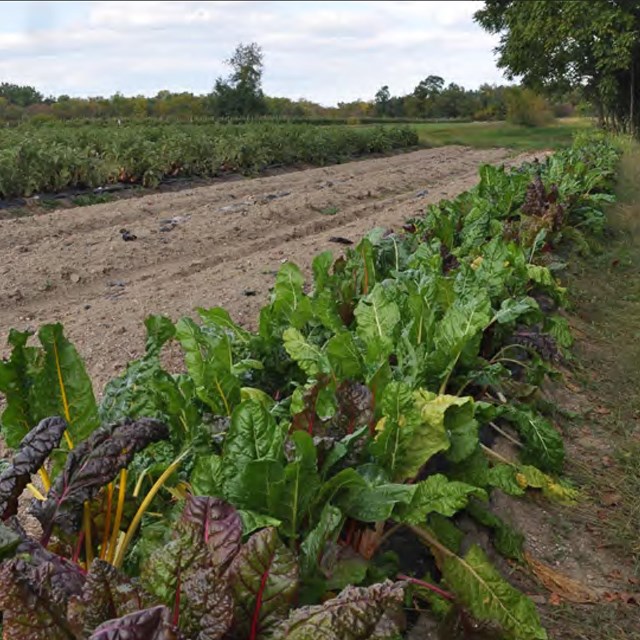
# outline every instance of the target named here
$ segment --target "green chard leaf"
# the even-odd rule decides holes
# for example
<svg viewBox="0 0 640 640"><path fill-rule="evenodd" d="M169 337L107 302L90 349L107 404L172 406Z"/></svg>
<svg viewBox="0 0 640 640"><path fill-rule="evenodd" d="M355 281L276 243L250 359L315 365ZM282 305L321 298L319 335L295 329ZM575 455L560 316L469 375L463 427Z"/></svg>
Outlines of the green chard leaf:
<svg viewBox="0 0 640 640"><path fill-rule="evenodd" d="M550 422L538 414L532 409L523 405L515 406L507 406L502 415L507 420L515 427L522 439L524 445L524 449L521 454L523 461L535 465L544 471L555 472L561 471L564 462L565 454L562 436Z"/></svg>
<svg viewBox="0 0 640 640"><path fill-rule="evenodd" d="M436 474L417 484L415 492L410 503L397 506L392 516L395 521L411 524L424 524L428 514L435 513L449 517L467 506L470 497L474 496L486 500L487 496L485 491L477 487L462 482L450 481L443 474Z"/></svg>
<svg viewBox="0 0 640 640"><path fill-rule="evenodd" d="M290 327L284 331L283 336L284 347L292 359L297 362L300 367L308 376L313 377L323 374L330 373L331 369L327 356L322 349L308 342L302 334L297 329Z"/></svg>
<svg viewBox="0 0 640 640"><path fill-rule="evenodd" d="M12 349L10 358L6 361L0 361L0 392L5 396L6 404L0 422L4 439L8 447L15 449L33 426L47 415L39 415L38 410L32 399L32 376L36 367L39 350L34 347L26 347L31 332L22 332L12 329L9 333L8 343Z"/></svg>
<svg viewBox="0 0 640 640"><path fill-rule="evenodd" d="M185 351L185 363L188 371L195 384L198 397L209 406L216 415L229 416L240 401L241 391L241 385L239 379L231 372L233 367L230 338L225 333L217 336L206 333L191 318L181 318L176 325L176 336Z"/></svg>
<svg viewBox="0 0 640 640"><path fill-rule="evenodd" d="M474 616L480 620L490 620L498 622L518 640L546 640L547 634L541 625L534 603L508 583L490 563L481 549L474 544L463 558L452 554L447 555L441 568L443 576L447 583L455 592L463 604L467 606Z"/></svg>
<svg viewBox="0 0 640 640"><path fill-rule="evenodd" d="M385 358L392 352L394 345L394 336L400 321L400 310L394 299L392 290L381 283L377 283L370 294L360 300L355 310L355 314L357 321L357 334L367 346L367 363L378 363Z"/></svg>

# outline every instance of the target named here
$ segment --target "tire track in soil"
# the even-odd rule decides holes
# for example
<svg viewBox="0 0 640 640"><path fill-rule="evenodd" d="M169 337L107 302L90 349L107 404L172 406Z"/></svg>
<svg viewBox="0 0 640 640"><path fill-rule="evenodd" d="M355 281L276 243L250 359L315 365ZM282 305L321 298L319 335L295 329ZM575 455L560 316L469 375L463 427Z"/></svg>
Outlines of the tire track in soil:
<svg viewBox="0 0 640 640"><path fill-rule="evenodd" d="M314 254L330 248L336 257L343 249L328 239L336 234L356 241L374 226L396 227L441 199L452 197L476 184L478 166L483 163L515 165L545 154L519 154L502 149L480 150L451 146L260 178L230 181L178 192L163 193L0 222L0 355L7 355L5 344L9 328L35 328L46 322L60 321L84 358L97 391L131 359L140 356L144 346L144 318L151 313L164 313L175 320L199 307L225 306L235 320L246 326L254 327L258 309L266 302L275 272L285 259L297 263L307 274ZM167 366L180 369L179 353L169 351ZM126 228L137 236L136 242L124 242L118 230Z"/></svg>

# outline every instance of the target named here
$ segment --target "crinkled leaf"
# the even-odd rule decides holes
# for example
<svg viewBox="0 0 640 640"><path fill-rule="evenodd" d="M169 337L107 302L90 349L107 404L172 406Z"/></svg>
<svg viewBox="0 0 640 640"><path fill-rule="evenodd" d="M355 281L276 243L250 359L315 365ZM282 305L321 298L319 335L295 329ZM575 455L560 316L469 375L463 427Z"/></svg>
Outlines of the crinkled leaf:
<svg viewBox="0 0 640 640"><path fill-rule="evenodd" d="M255 531L269 527L280 527L281 521L271 516L247 510L239 509L238 512L242 522L243 532L245 536L247 536Z"/></svg>
<svg viewBox="0 0 640 640"><path fill-rule="evenodd" d="M9 337L12 353L8 361L0 362L0 390L6 397L7 405L2 417L3 435L9 447L16 448L24 436L41 420L50 416L61 415L67 420L70 437L75 443L88 435L99 425L97 407L91 383L82 360L71 343L65 338L61 324L43 325L38 335L43 348L25 346L31 333L11 331Z"/></svg>
<svg viewBox="0 0 640 640"><path fill-rule="evenodd" d="M317 470L317 456L312 437L307 433L298 431L290 436L295 446L295 457L284 469L282 492L278 499L278 503L272 511L283 523L283 532L290 537L297 537L302 520L316 494L320 486L320 477Z"/></svg>
<svg viewBox="0 0 640 640"><path fill-rule="evenodd" d="M319 605L302 607L293 611L286 622L276 629L273 635L274 640L390 640L398 638L405 624L403 609L404 590L401 584L386 581L369 587L347 587L338 596Z"/></svg>
<svg viewBox="0 0 640 640"><path fill-rule="evenodd" d="M562 468L565 454L562 437L551 423L528 407L520 406L508 406L503 413L503 417L513 424L521 437L524 445L521 455L524 462L529 462L536 465L542 470L559 472Z"/></svg>
<svg viewBox="0 0 640 640"><path fill-rule="evenodd" d="M427 362L428 378L439 382L446 379L454 369L459 360L470 361L476 357L480 346L480 338L483 330L491 322L491 311L490 302L486 293L475 292L473 296L457 298L447 310L436 327L434 338L435 351L429 357Z"/></svg>
<svg viewBox="0 0 640 640"><path fill-rule="evenodd" d="M302 334L297 329L290 327L283 332L283 345L289 355L309 377L315 377L323 373L329 373L331 369L327 356L321 348L308 342Z"/></svg>
<svg viewBox="0 0 640 640"><path fill-rule="evenodd" d="M390 354L394 346L394 336L400 321L400 313L399 308L393 297L393 293L381 283L377 283L370 294L360 300L355 310L355 314L357 321L357 334L367 346L367 359L369 363L379 362Z"/></svg>
<svg viewBox="0 0 640 640"><path fill-rule="evenodd" d="M448 480L446 476L440 474L436 474L417 484L415 492L409 504L397 506L394 510L393 519L402 522L410 524L424 524L427 515L434 512L448 517L452 516L458 511L466 507L470 497L474 496L485 499L487 498L485 491L477 487L461 482Z"/></svg>
<svg viewBox="0 0 640 640"><path fill-rule="evenodd" d="M21 540L20 536L7 526L0 522L0 561L13 556Z"/></svg>
<svg viewBox="0 0 640 640"><path fill-rule="evenodd" d="M559 346L566 348L572 347L573 339L568 321L562 316L557 315L546 318L545 323L545 329L554 339Z"/></svg>
<svg viewBox="0 0 640 640"><path fill-rule="evenodd" d="M179 431L184 431L184 420L189 424L197 421L197 410L184 396L188 389L180 386L180 382L163 369L159 357L163 347L175 334L175 327L168 317L151 315L144 321L147 329L146 351L142 358L130 362L123 373L109 382L104 390L99 412L102 423L118 422L127 418L150 417L173 422L173 416L179 415L182 420Z"/></svg>
<svg viewBox="0 0 640 640"><path fill-rule="evenodd" d="M4 637L14 640L70 640L76 637L66 615L68 601L71 596L80 595L84 578L78 566L52 554L35 543L25 542L18 549L20 556L4 562L0 564L0 609L3 615L2 625Z"/></svg>
<svg viewBox="0 0 640 640"><path fill-rule="evenodd" d="M167 607L157 606L129 614L120 618L108 621L99 626L90 637L89 640L178 640L179 636L177 631L171 623L171 612Z"/></svg>
<svg viewBox="0 0 640 640"><path fill-rule="evenodd" d="M187 637L196 640L218 640L224 636L233 624L234 604L226 577L221 576L214 567L207 567L188 572L181 581L181 591L179 624L181 632Z"/></svg>
<svg viewBox="0 0 640 640"><path fill-rule="evenodd" d="M326 503L323 509L317 524L307 535L303 541L300 548L300 558L301 572L303 576L310 576L316 572L326 544L337 537L342 527L344 518L340 510L336 507Z"/></svg>
<svg viewBox="0 0 640 640"><path fill-rule="evenodd" d="M211 309L198 308L197 311L203 322L204 326L215 329L221 332L225 332L232 336L233 340L243 343L249 342L251 334L240 326L233 322L228 312L223 308L220 307L210 308Z"/></svg>
<svg viewBox="0 0 640 640"><path fill-rule="evenodd" d="M327 342L326 351L331 367L337 376L342 379L359 379L362 375L363 367L362 356L351 332L343 330L335 335Z"/></svg>
<svg viewBox="0 0 640 640"><path fill-rule="evenodd" d="M159 599L162 603L173 607L176 600L177 592L180 587L181 582L188 573L211 565L207 548L200 537L194 531L188 531L153 552L149 559L141 568L141 581L144 588Z"/></svg>
<svg viewBox="0 0 640 640"><path fill-rule="evenodd" d="M222 468L222 457L216 454L199 455L196 462L190 478L190 482L192 490L195 495L200 495L217 496L222 495L222 485L223 481Z"/></svg>
<svg viewBox="0 0 640 640"><path fill-rule="evenodd" d="M251 401L244 401L234 410L223 448L223 472L226 483L232 483L239 475L249 462L263 459L279 460L283 459L283 445L284 437L274 418L262 404Z"/></svg>
<svg viewBox="0 0 640 640"><path fill-rule="evenodd" d="M239 515L233 506L219 498L199 496L188 496L181 519L181 525L190 529L207 545L210 557L217 571L224 572L239 550L242 536L242 523Z"/></svg>
<svg viewBox="0 0 640 640"><path fill-rule="evenodd" d="M450 445L444 421L445 410L449 406L446 399L454 396L438 396L425 391L410 393L406 385L390 383L385 391L382 402L383 409L387 415L378 423L375 430L380 431L371 447L372 453L394 480L401 481L415 476L422 466L436 453L447 450Z"/></svg>
<svg viewBox="0 0 640 640"><path fill-rule="evenodd" d="M518 640L546 640L547 635L540 623L536 608L533 602L509 584L490 563L483 552L477 545L473 545L463 558L452 554L447 556L441 568L446 582L455 592L462 603L466 605L477 619L497 621Z"/></svg>
<svg viewBox="0 0 640 640"><path fill-rule="evenodd" d="M240 509L251 510L271 514L281 506L280 500L283 492L285 477L284 465L280 462L272 459L262 459L247 462L237 476L227 482L225 486L225 497Z"/></svg>
<svg viewBox="0 0 640 640"><path fill-rule="evenodd" d="M467 511L476 521L492 530L494 535L493 539L493 543L496 549L503 555L514 560L520 561L524 560L523 550L524 540L524 535L514 529L495 514L488 509L476 502L472 501L469 505Z"/></svg>
<svg viewBox="0 0 640 640"><path fill-rule="evenodd" d="M349 546L342 546L332 542L328 544L321 559L320 568L325 577L325 585L327 590L334 591L339 591L350 585L357 585L363 582L367 575L370 564L362 555Z"/></svg>
<svg viewBox="0 0 640 640"><path fill-rule="evenodd" d="M195 384L198 397L210 407L216 415L231 415L233 409L240 401L240 381L232 372L232 363L230 337L226 334L212 335L204 332L191 318L181 318L176 325L176 336L184 350L186 367Z"/></svg>
<svg viewBox="0 0 640 640"><path fill-rule="evenodd" d="M290 326L301 330L313 315L311 300L303 292L304 278L299 268L292 263L286 262L280 269L276 277L270 305L262 309L260 315L260 335L266 339L270 339L275 335L279 336L283 329Z"/></svg>
<svg viewBox="0 0 640 640"><path fill-rule="evenodd" d="M522 316L539 310L539 306L535 299L528 296L518 300L511 298L502 301L500 308L494 316L493 320L500 324L507 324L513 322Z"/></svg>
<svg viewBox="0 0 640 640"><path fill-rule="evenodd" d="M168 438L169 433L166 424L148 418L102 427L68 453L64 469L54 482L44 502L33 501L33 511L43 527L45 535L49 535L54 525L59 525L66 533L73 533L80 529L84 502L94 497L101 487L112 481L120 470L128 466L136 454L151 443Z"/></svg>
<svg viewBox="0 0 640 640"><path fill-rule="evenodd" d="M106 621L136 612L152 605L153 601L150 595L143 590L134 580L126 576L110 564L100 559L94 559L86 578L81 594L70 599L67 615L69 620L73 627L87 636L100 625Z"/></svg>
<svg viewBox="0 0 640 640"><path fill-rule="evenodd" d="M362 522L379 522L388 519L396 506L400 504L406 505L410 503L416 490L416 485L410 485L386 483L372 486L357 487L346 492L336 503L345 515Z"/></svg>
<svg viewBox="0 0 640 640"><path fill-rule="evenodd" d="M298 588L298 567L295 555L283 544L274 528L268 528L253 534L235 558L231 566L229 578L235 601L238 633L245 637L255 639L267 637L272 633L276 625L285 619Z"/></svg>
<svg viewBox="0 0 640 640"><path fill-rule="evenodd" d="M11 461L11 465L0 473L0 519L5 520L9 517L16 514L18 509L18 499L27 485L31 480L31 475L35 474L42 466L53 449L57 447L67 426L66 422L60 417L51 417L43 420L24 437Z"/></svg>
<svg viewBox="0 0 640 640"><path fill-rule="evenodd" d="M37 365L39 350L34 347L26 347L31 332L20 332L12 328L9 333L8 343L12 349L10 358L5 361L0 360L0 392L4 395L6 404L0 422L4 439L7 446L13 449L17 448L21 441L38 421L47 416L38 414L38 408L32 398L33 392L32 378L36 366L41 368L41 364Z"/></svg>

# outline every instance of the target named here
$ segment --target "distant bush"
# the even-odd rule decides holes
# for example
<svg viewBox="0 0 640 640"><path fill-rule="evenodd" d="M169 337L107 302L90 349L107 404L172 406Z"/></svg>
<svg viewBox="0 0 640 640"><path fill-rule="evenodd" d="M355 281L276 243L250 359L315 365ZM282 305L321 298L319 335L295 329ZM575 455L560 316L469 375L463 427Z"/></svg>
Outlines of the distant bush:
<svg viewBox="0 0 640 640"><path fill-rule="evenodd" d="M488 121L495 120L499 119L499 115L495 107L487 107L476 111L473 115L473 121Z"/></svg>
<svg viewBox="0 0 640 640"><path fill-rule="evenodd" d="M542 126L551 122L554 118L553 114L546 100L531 90L517 87L509 88L506 96L507 110L507 121L511 123L533 127Z"/></svg>
<svg viewBox="0 0 640 640"><path fill-rule="evenodd" d="M570 103L561 103L553 105L553 115L557 118L561 118L570 117L575 114L575 106Z"/></svg>

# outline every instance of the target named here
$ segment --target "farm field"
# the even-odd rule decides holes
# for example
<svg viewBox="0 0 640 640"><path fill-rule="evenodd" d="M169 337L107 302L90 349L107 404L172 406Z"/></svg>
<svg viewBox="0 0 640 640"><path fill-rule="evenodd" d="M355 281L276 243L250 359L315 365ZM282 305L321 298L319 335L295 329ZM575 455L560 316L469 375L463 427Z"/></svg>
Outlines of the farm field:
<svg viewBox="0 0 640 640"><path fill-rule="evenodd" d="M45 351L25 349L14 332L12 358L0 372L9 403L4 428L14 447L22 426L16 412L50 415L59 391L52 392L50 407L29 405L47 385L60 388L68 438L82 438L96 421L152 415L168 422L170 430L152 421L114 427L112 438L164 439L129 466L139 510L118 539L120 506L110 541L100 508L111 523L111 499L85 509L82 531L73 559L88 567L93 549L117 568L140 577L156 602L175 606L173 621L194 634L211 622L193 615L200 597L190 581L217 567L189 566L184 549L202 550L198 523L205 517L205 542L211 525L243 529L248 542L231 542L232 566L222 576L228 599L215 603L233 637L311 638L316 616L332 629L341 622L323 618L331 606L352 612L354 599L365 603L361 640L380 622L390 640L408 612L411 640L440 638L447 628L459 640L470 613L483 622L473 636L525 640L635 640L633 600L637 499L631 410L608 419L616 399L627 393L636 402L635 388L618 389L633 362L607 360L612 331L620 339L637 329L597 310L603 300L622 313L638 292L628 278L621 302L607 280L633 271L637 256L632 214L620 215L592 265L582 257L604 237L603 205L610 203L617 152L608 140L586 140L545 162L549 153L453 146L164 194L0 222L0 247L7 259L0 269L0 325L24 330L60 320L86 364L100 403L95 403L76 355L53 325L38 334ZM80 523L81 505L56 494L57 479L38 515L47 543L52 530L46 505L57 499L65 534ZM447 615L439 631L415 606L418 600ZM155 509L178 522L173 535L152 511L138 519L157 491ZM89 579L114 580L113 568L94 560ZM329 604L320 604L318 593L356 583ZM167 571L185 571L185 584L157 581ZM609 472L597 480L584 470L597 467L604 452ZM32 381L19 391L6 383L13 372ZM149 611L166 625L169 609L159 604ZM236 508L212 498L184 496L185 487L197 495L222 495ZM119 505L127 490L127 474L119 473ZM576 316L566 314L567 292L577 302ZM284 608L273 618L263 595ZM556 368L564 373L563 384L549 384ZM484 163L521 167L507 174ZM64 467L73 483L73 454ZM5 631L22 623L7 615ZM50 432L65 426L60 421L45 425ZM268 563L257 575L255 561Z"/></svg>
<svg viewBox="0 0 640 640"><path fill-rule="evenodd" d="M399 227L407 218L422 212L427 204L455 196L475 184L480 162L517 164L533 155L518 155L506 150L475 150L463 147L449 147L284 174L279 176L230 182L173 193L159 194L31 217L0 221L0 327L30 327L58 319L83 354L98 388L144 347L144 317L150 313L166 313L176 318L200 306L224 305L241 321L251 324L267 298L275 272L287 258L308 271L312 258L319 250L330 249L339 254L345 247L329 241L332 236L342 236L354 242L375 226ZM124 242L119 232L123 227L137 235L137 241Z"/></svg>

